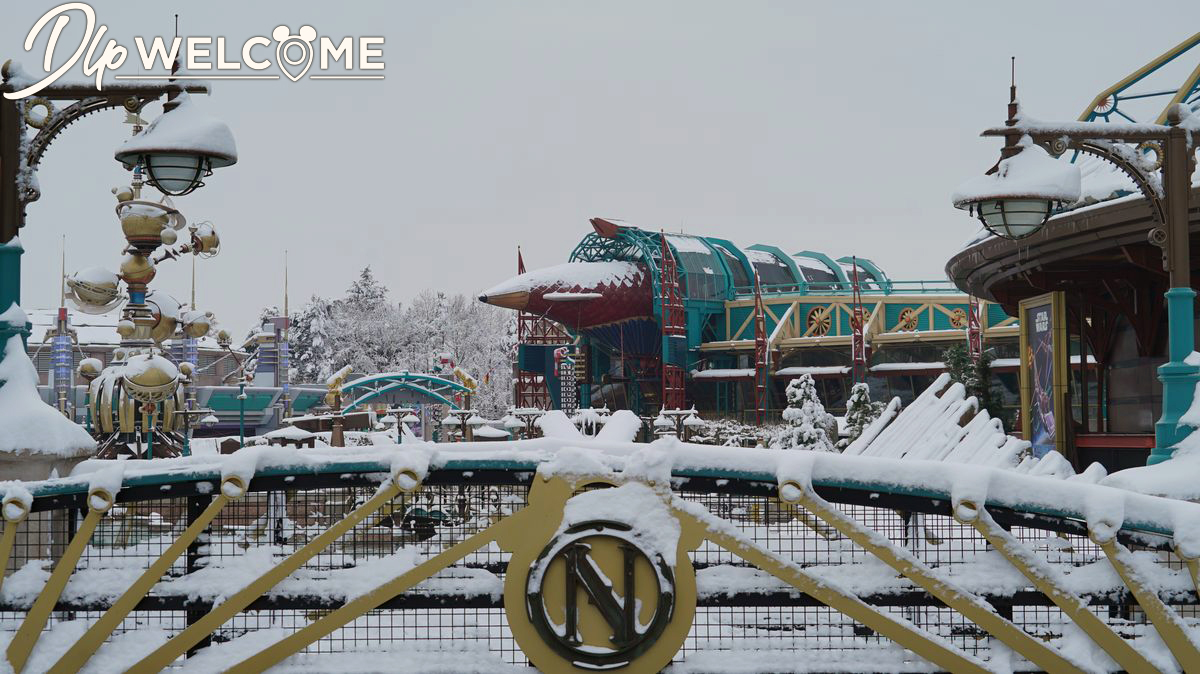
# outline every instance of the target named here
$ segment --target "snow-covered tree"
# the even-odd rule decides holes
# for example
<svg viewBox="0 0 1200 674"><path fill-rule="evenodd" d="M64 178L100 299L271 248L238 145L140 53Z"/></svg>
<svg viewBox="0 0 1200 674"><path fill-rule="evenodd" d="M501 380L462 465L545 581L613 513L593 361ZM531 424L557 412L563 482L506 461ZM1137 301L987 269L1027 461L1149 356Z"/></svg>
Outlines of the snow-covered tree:
<svg viewBox="0 0 1200 674"><path fill-rule="evenodd" d="M828 414L818 396L812 376L807 373L789 382L786 391L788 406L782 413L782 417L787 424L783 429L772 441L771 446L777 448L799 448L820 451L834 451L834 440L836 436L836 421L832 415Z"/></svg>
<svg viewBox="0 0 1200 674"><path fill-rule="evenodd" d="M445 358L470 375L479 384L471 405L486 415L498 416L511 402L511 356L515 338L515 317L511 312L477 302L473 298L430 291L419 293L407 307L388 302L388 291L366 267L348 289L344 298L331 300L314 295L307 306L294 316L291 332L293 363L300 381L321 382L331 373L349 364L355 372L368 373L405 370L430 373ZM449 367L441 375L451 376Z"/></svg>
<svg viewBox="0 0 1200 674"><path fill-rule="evenodd" d="M943 360L952 381L964 384L967 394L976 397L980 410L987 410L992 418L1000 418L1007 426L1011 421L1003 407L997 391L997 385L992 376L991 365L994 355L985 351L977 362L972 360L966 347L960 343L946 349L943 353Z"/></svg>
<svg viewBox="0 0 1200 674"><path fill-rule="evenodd" d="M388 289L376 279L369 265L361 270L359 278L352 283L346 294L346 301L354 310L361 311L376 310L386 304L387 300Z"/></svg>
<svg viewBox="0 0 1200 674"><path fill-rule="evenodd" d="M883 408L882 403L870 401L869 385L863 383L853 384L851 392L847 401L846 422L847 437L838 441L837 448L842 450L859 437L868 426L878 418Z"/></svg>
<svg viewBox="0 0 1200 674"><path fill-rule="evenodd" d="M264 323L271 319L282 315L281 311L277 305L271 305L262 308L259 313L258 321L248 329L245 339L248 340L260 331Z"/></svg>
<svg viewBox="0 0 1200 674"><path fill-rule="evenodd" d="M289 332L292 367L295 371L295 379L299 381L316 382L324 381L333 370L330 354L330 348L336 328L332 304L329 300L314 294L305 308L292 317L292 324Z"/></svg>

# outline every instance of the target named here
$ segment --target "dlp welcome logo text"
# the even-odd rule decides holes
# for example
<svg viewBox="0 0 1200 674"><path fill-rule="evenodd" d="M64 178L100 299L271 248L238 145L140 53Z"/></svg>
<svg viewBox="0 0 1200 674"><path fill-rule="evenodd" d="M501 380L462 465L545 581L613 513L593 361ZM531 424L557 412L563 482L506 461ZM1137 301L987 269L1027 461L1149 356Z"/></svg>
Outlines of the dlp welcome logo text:
<svg viewBox="0 0 1200 674"><path fill-rule="evenodd" d="M238 44L229 43L224 36L205 36L134 38L132 50L111 38L104 42L107 26L97 23L95 11L85 2L68 2L51 9L33 25L24 42L27 53L43 31L49 31L42 69L48 74L39 81L26 83L22 89L4 94L5 98L16 99L32 96L56 81L82 60L84 76L95 79L96 90L102 90L104 73L120 68L134 54L145 71L162 74L114 75L116 80L211 79L279 79L283 76L295 82L306 76L310 79L383 79L383 68L383 37L343 37L337 40L318 35L313 26L303 25L294 33L286 26L277 26L269 36L253 36ZM82 40L68 59L51 72L52 65L63 31L71 21L81 19L85 22ZM172 66L178 59L186 74L171 74ZM316 64L318 73L308 74Z"/></svg>

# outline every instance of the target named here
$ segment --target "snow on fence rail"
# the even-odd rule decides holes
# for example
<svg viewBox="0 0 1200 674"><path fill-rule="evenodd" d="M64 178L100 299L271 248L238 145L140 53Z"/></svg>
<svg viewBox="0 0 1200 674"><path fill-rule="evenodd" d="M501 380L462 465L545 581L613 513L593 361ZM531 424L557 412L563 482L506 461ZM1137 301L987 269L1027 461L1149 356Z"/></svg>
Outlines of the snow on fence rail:
<svg viewBox="0 0 1200 674"><path fill-rule="evenodd" d="M801 453L811 457L811 480L815 486L839 487L952 501L961 490L970 489L977 500L988 505L1084 521L1099 509L1109 510L1121 503L1124 528L1167 536L1190 529L1190 522L1200 522L1200 504L1160 497L1093 483L1093 478L1061 479L1061 473L1017 472L1027 461L1008 462L1012 469L996 467L996 462L964 463L953 460L977 440L979 424L968 423L954 450L941 446L943 460L915 458L912 451L898 456L873 450L893 440L883 433L869 441L868 452L855 453L856 443L841 454L750 448L731 448L683 443L669 437L649 444L605 441L583 436L569 439L550 437L504 442L438 444L428 443L350 448L251 447L233 454L125 461L122 488L150 487L202 480L218 482L236 464L247 476L266 477L355 474L389 474L396 462L414 456L427 457L429 470L468 470L544 471L589 469L617 473L631 469L640 470L650 460L676 478L740 479L773 484L792 478L790 459ZM0 482L0 496L13 489L29 491L36 509L38 498L87 494L92 472L112 467L112 461L90 460L79 465L70 477L34 482ZM956 418L954 386L938 414L944 419ZM1010 444L1023 442L1007 436L996 453L1011 457ZM575 466L563 462L563 456L578 461L586 454L591 462ZM901 414L923 409L917 400ZM936 440L906 445L940 446Z"/></svg>
<svg viewBox="0 0 1200 674"><path fill-rule="evenodd" d="M577 476L669 486L681 512L696 512L713 532L726 531L784 565L886 613L901 613L972 658L988 660L1004 650L984 630L953 616L915 579L880 563L835 521L821 519L803 503L780 502L780 489L807 489L877 535L876 543L901 548L967 593L1007 607L1018 626L1078 660L1078 636L1057 607L957 514L987 505L1015 539L1057 570L1064 590L1107 612L1150 663L1167 672L1175 666L1174 656L1133 603L1127 583L1089 532L1099 531L1142 550L1127 554L1143 585L1173 606L1198 604L1187 566L1162 563L1171 550L1196 551L1200 505L1069 479L1019 472L1011 462L987 466L950 459L983 423L925 458L887 456L701 446L665 439L649 444L560 436L502 443L413 444L337 449L249 448L238 453L145 461L88 461L68 478L32 483L0 483L5 501L24 511L39 540L17 551L21 569L0 585L0 648L52 576L46 544L64 540L62 524L97 488L115 493L116 505L102 518L56 603L57 611L93 620L110 607L148 565L165 552L223 483L234 477L247 485L246 495L230 503L208 526L206 536L172 563L96 654L129 665L263 576L381 494L381 485L404 478L406 487L372 513L240 609L185 668L227 668L444 553L530 506L529 492L545 480ZM931 666L733 550L706 539L692 553L698 601L691 630L675 660L680 671L726 671L739 661L728 653L748 653L739 672L804 657L853 669L875 661L881 671L926 670ZM491 671L527 661L508 630L502 594L509 553L490 542L293 655L290 664L322 662L352 669L360 657L364 667L394 640L471 655L455 660L415 659L416 668ZM50 617L43 645L31 657L47 666L76 640L86 622ZM947 420L964 401L952 395L925 410ZM330 652L355 652L353 660L320 660ZM1016 653L1013 668L1032 666ZM134 649L125 635L146 637Z"/></svg>

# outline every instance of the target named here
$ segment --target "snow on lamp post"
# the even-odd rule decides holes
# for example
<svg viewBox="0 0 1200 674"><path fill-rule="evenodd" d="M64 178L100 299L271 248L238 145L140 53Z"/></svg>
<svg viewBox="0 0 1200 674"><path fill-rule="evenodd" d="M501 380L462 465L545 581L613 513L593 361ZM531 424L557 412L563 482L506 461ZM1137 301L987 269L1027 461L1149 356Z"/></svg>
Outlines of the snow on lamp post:
<svg viewBox="0 0 1200 674"><path fill-rule="evenodd" d="M962 185L954 196L955 206L969 210L978 217L988 231L1005 239L1023 239L1039 231L1057 207L1078 201L1081 191L1081 179L1078 167L1052 158L1044 149L1035 146L1029 136L1022 136L1003 149L1000 161L986 174L972 179Z"/></svg>
<svg viewBox="0 0 1200 674"><path fill-rule="evenodd" d="M1041 228L1057 206L1078 201L1081 193L1081 176L1077 166L1057 160L1040 147L1035 146L1030 137L1015 131L1005 134L1005 142L999 161L982 176L975 177L962 184L952 197L955 207L967 210L978 217L988 231L1005 239L1020 239L1030 236ZM1006 127L1014 130L1021 119L1015 83L1011 86Z"/></svg>
<svg viewBox="0 0 1200 674"><path fill-rule="evenodd" d="M1197 293L1192 289L1188 218L1191 177L1195 167L1195 143L1200 140L1200 119L1181 103L1171 106L1166 114L1167 125L1037 121L1020 114L1014 83L1010 91L1009 116L1004 126L984 130L983 136L1005 138L1000 161L986 175L966 182L953 196L954 206L975 212L990 231L1006 238L1024 238L1038 231L1050 215L1054 203L1078 202L1080 191L1078 169L1056 159L1068 151L1090 154L1115 166L1132 179L1148 202L1158 226L1148 232L1149 243L1163 248L1163 261L1171 285L1166 294L1169 331L1168 361L1157 369L1163 387L1162 414L1155 426L1155 444L1147 463L1154 464L1170 458L1179 442L1192 432L1178 421L1190 408L1199 374L1197 367L1184 362L1194 349L1193 304ZM1145 160L1145 150L1152 150L1160 161L1151 164Z"/></svg>
<svg viewBox="0 0 1200 674"><path fill-rule="evenodd" d="M675 424L662 413L661 413L654 419L653 424L656 435L664 435L676 433Z"/></svg>
<svg viewBox="0 0 1200 674"><path fill-rule="evenodd" d="M486 419L474 413L471 413L464 423L465 431L465 435L464 439L467 441L473 441L474 437L474 430L479 427L487 423Z"/></svg>
<svg viewBox="0 0 1200 674"><path fill-rule="evenodd" d="M445 427L446 427L451 436L452 442L454 430L462 428L465 417L461 415L461 411L450 411L440 424Z"/></svg>
<svg viewBox="0 0 1200 674"><path fill-rule="evenodd" d="M86 115L106 109L123 109L131 122L140 123L139 113L147 104L160 98L184 96L185 91L207 93L204 85L169 83L120 83L99 89L88 85L57 82L44 87L37 96L14 99L0 98L0 361L12 356L7 346L11 336L27 337L31 326L19 310L22 245L17 235L25 223L27 206L42 196L36 173L46 149L69 126ZM216 142L215 128L210 126L205 132L204 147L201 152L183 150L185 156L200 157L198 162L192 160L193 175L236 161L236 154L232 150L232 136L226 131L223 144ZM34 80L11 60L0 66L0 90L7 94L19 94ZM180 176L170 176L164 156L156 156L151 162L164 183ZM61 432L67 433L74 422L62 421ZM47 433L53 435L57 432L47 426ZM5 378L0 378L0 386L4 386Z"/></svg>
<svg viewBox="0 0 1200 674"><path fill-rule="evenodd" d="M410 431L414 433L416 428L421 422L420 418L412 411L408 411L400 420L400 423L406 425ZM400 429L397 427L397 434L398 442L400 437Z"/></svg>
<svg viewBox="0 0 1200 674"><path fill-rule="evenodd" d="M505 429L515 438L518 432L526 428L526 423L517 418L511 414L505 416L502 420Z"/></svg>
<svg viewBox="0 0 1200 674"><path fill-rule="evenodd" d="M683 420L684 433L685 435L684 439L685 441L700 429L706 427L706 423L693 411L694 412Z"/></svg>
<svg viewBox="0 0 1200 674"><path fill-rule="evenodd" d="M141 166L146 174L146 182L165 194L176 196L188 194L204 184L202 180L212 174L212 169L231 165L238 161L233 136L227 125L201 112L185 92L164 104L164 113L139 133L124 143L115 153L115 158L130 169Z"/></svg>

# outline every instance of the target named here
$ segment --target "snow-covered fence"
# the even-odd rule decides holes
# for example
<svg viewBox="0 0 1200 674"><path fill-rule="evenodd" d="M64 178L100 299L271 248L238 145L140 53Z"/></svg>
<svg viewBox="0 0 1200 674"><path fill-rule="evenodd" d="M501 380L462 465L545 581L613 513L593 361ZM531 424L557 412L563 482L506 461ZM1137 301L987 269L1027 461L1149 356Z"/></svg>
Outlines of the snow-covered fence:
<svg viewBox="0 0 1200 674"><path fill-rule="evenodd" d="M694 446L667 439L648 445L582 437L549 437L519 442L304 450L263 446L228 455L151 461L87 462L69 478L33 483L0 483L8 554L29 513L61 513L87 534L73 542L80 558L19 550L28 561L0 584L0 645L10 660L26 646L27 672L90 662L114 669L180 664L206 671L236 667L254 671L279 660L316 670L372 670L403 656L406 671L502 671L551 657L529 643L541 637L513 622L528 614L525 577L538 567L538 555L578 524L601 520L627 523L631 543L657 551L672 572L674 610L691 624L666 626L644 653L663 651L678 671L773 671L809 660L827 671L1042 668L1050 661L1085 669L1173 669L1192 656L1192 611L1200 506L1099 485L949 459L955 447L934 459ZM600 604L577 605L584 642L620 618L600 618ZM928 401L930 416L949 419L960 404L947 389L939 406ZM619 573L599 556L597 563L620 599ZM595 480L623 486L616 489L572 491ZM44 610L45 627L26 626Z"/></svg>

